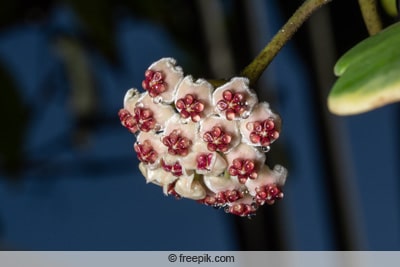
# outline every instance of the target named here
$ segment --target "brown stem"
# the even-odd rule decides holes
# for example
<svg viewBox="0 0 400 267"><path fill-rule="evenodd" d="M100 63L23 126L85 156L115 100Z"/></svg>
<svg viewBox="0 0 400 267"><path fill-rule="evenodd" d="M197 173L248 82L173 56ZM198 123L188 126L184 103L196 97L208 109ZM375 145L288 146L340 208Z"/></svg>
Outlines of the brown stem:
<svg viewBox="0 0 400 267"><path fill-rule="evenodd" d="M377 0L358 0L360 8L364 21L365 24L370 35L373 35L381 31L382 27L382 23L379 15L377 9Z"/></svg>
<svg viewBox="0 0 400 267"><path fill-rule="evenodd" d="M319 8L324 5L328 3L333 0L306 0L296 11L289 19L286 23L267 45L248 66L245 67L241 73L242 76L249 78L250 82L250 85L254 85L257 81L263 72L271 62L281 49L290 39L298 29L309 17L313 13Z"/></svg>

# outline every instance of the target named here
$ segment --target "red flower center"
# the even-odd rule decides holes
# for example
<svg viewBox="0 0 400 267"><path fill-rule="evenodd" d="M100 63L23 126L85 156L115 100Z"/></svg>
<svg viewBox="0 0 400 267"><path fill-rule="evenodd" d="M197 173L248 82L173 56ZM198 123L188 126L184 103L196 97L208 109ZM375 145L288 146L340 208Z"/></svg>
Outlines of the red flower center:
<svg viewBox="0 0 400 267"><path fill-rule="evenodd" d="M208 150L212 151L216 151L225 152L228 150L230 142L232 141L232 137L228 134L224 132L222 128L218 126L214 126L211 130L212 131L207 131L203 136L203 140L208 143L207 146Z"/></svg>
<svg viewBox="0 0 400 267"><path fill-rule="evenodd" d="M178 130L173 130L169 135L164 137L162 141L164 145L168 147L168 153L172 155L176 155L185 156L189 153L189 149L192 143L189 139L185 137L180 135Z"/></svg>
<svg viewBox="0 0 400 267"><path fill-rule="evenodd" d="M194 122L198 122L201 118L200 114L204 109L204 104L197 99L196 97L191 94L186 94L185 97L178 99L176 103L176 107L180 113L183 118L186 118L191 117L192 121Z"/></svg>
<svg viewBox="0 0 400 267"><path fill-rule="evenodd" d="M213 195L209 195L207 196L203 199L198 202L205 204L206 205L207 205L219 207L223 206L227 203L232 203L240 199L244 196L242 192L238 190L232 189L234 190L228 190L219 192Z"/></svg>
<svg viewBox="0 0 400 267"><path fill-rule="evenodd" d="M234 189L235 190L227 190L222 192L218 192L216 195L216 200L217 198L218 203L222 204L234 202L243 197L243 193L239 191Z"/></svg>
<svg viewBox="0 0 400 267"><path fill-rule="evenodd" d="M247 204L241 203L237 203L239 204L235 204L229 207L227 211L230 213L241 216L242 217L250 217L255 215L257 209L256 205Z"/></svg>
<svg viewBox="0 0 400 267"><path fill-rule="evenodd" d="M197 158L197 169L202 170L210 170L210 166L213 156L214 155L210 153L208 154L200 154Z"/></svg>
<svg viewBox="0 0 400 267"><path fill-rule="evenodd" d="M151 110L146 108L136 107L134 110L134 114L132 115L129 111L125 109L121 109L118 114L119 114L120 119L123 126L133 133L135 133L140 130L146 132L147 132L155 128L156 124L156 122L154 118L153 119L153 114Z"/></svg>
<svg viewBox="0 0 400 267"><path fill-rule="evenodd" d="M250 141L255 144L259 144L258 143L262 146L268 146L277 139L279 138L279 132L272 118L262 121L257 121L252 123L252 130L249 137L250 137Z"/></svg>
<svg viewBox="0 0 400 267"><path fill-rule="evenodd" d="M124 109L120 109L118 113L120 120L122 125L127 128L130 132L135 133L138 131L137 123L132 115L128 110Z"/></svg>
<svg viewBox="0 0 400 267"><path fill-rule="evenodd" d="M217 108L221 111L225 111L226 118L229 120L233 120L235 117L240 116L246 111L248 107L247 108L246 100L244 94L240 93L234 93L230 90L225 90L222 95L223 99L219 100L217 103Z"/></svg>
<svg viewBox="0 0 400 267"><path fill-rule="evenodd" d="M254 161L246 159L234 159L232 163L228 170L230 175L233 176L237 176L240 183L244 184L247 180L248 179L256 179L258 175L255 169L255 165Z"/></svg>
<svg viewBox="0 0 400 267"><path fill-rule="evenodd" d="M138 159L142 162L146 164L153 164L157 159L158 155L156 151L153 148L150 141L149 140L145 140L142 144L136 143L135 142L134 149L137 154Z"/></svg>
<svg viewBox="0 0 400 267"><path fill-rule="evenodd" d="M164 170L168 172L171 172L173 175L178 177L182 175L183 174L182 167L178 161L171 165L166 164L163 159L162 161L161 159L161 164Z"/></svg>
<svg viewBox="0 0 400 267"><path fill-rule="evenodd" d="M266 203L270 205L274 204L275 200L278 200L283 198L283 193L279 187L278 187L274 184L269 184L264 186L258 187L256 189L256 195L255 200L256 198L256 203L262 205Z"/></svg>
<svg viewBox="0 0 400 267"><path fill-rule="evenodd" d="M154 71L149 69L150 70L146 70L145 75L145 80L142 81L142 87L146 90L147 90L149 94L151 97L155 97L162 93L166 90L166 84L162 72L158 71Z"/></svg>
<svg viewBox="0 0 400 267"><path fill-rule="evenodd" d="M137 106L134 110L134 118L136 122L138 129L142 131L147 132L155 128L156 122L154 118L153 117L153 112L149 109L138 107Z"/></svg>

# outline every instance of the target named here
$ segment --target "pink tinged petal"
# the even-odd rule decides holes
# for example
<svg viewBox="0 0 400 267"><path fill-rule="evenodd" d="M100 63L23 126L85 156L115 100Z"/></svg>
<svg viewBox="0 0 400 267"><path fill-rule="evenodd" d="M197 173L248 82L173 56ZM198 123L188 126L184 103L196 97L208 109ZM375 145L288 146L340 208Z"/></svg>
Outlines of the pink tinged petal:
<svg viewBox="0 0 400 267"><path fill-rule="evenodd" d="M238 145L240 141L240 136L237 125L236 121L228 121L222 118L218 117L210 116L200 122L200 129L199 134L202 139L205 143L208 150L212 152L217 151L225 153L228 153L230 150Z"/></svg>
<svg viewBox="0 0 400 267"><path fill-rule="evenodd" d="M248 179L253 180L258 178L259 172L265 161L265 154L260 152L259 150L251 146L242 143L229 153L227 155L228 166L229 164L228 170L229 174L237 179L239 183L244 184Z"/></svg>
<svg viewBox="0 0 400 267"><path fill-rule="evenodd" d="M253 180L247 180L246 184L249 194L255 197L257 204L262 205L266 203L269 204L273 204L277 200L283 198L283 193L281 188L284 184L286 180L287 174L287 170L280 165L276 165L272 171L268 166L264 165L261 170L257 179Z"/></svg>
<svg viewBox="0 0 400 267"><path fill-rule="evenodd" d="M150 166L148 168L154 169L159 166L161 157L167 153L167 150L160 140L160 135L152 132L141 132L137 137L137 141L134 146L134 148L140 161Z"/></svg>
<svg viewBox="0 0 400 267"><path fill-rule="evenodd" d="M145 73L145 78L142 83L143 88L146 90L156 103L157 102L172 103L174 98L177 87L183 78L183 72L181 67L176 65L176 60L172 58L163 58L153 63Z"/></svg>
<svg viewBox="0 0 400 267"><path fill-rule="evenodd" d="M268 103L263 102L256 105L253 111L249 117L245 119L240 122L240 131L242 135L243 142L253 146L258 146L267 147L271 144L277 139L278 139L281 127L281 122L280 118L277 114L273 113L269 107Z"/></svg>
<svg viewBox="0 0 400 267"><path fill-rule="evenodd" d="M191 151L192 144L196 141L197 125L193 123L181 123L179 115L174 115L167 123L163 135L162 140L163 144L168 148L168 154L176 156L187 156Z"/></svg>
<svg viewBox="0 0 400 267"><path fill-rule="evenodd" d="M147 184L148 183L152 183L163 187L164 186L173 183L177 178L170 173L166 172L162 169L158 168L154 170L149 169L148 166L143 163L139 163L139 168L141 172L146 179Z"/></svg>
<svg viewBox="0 0 400 267"><path fill-rule="evenodd" d="M190 170L195 170L199 174L214 175L218 175L222 173L226 170L227 166L227 162L222 156L215 152L210 152L205 145L203 141L199 140L193 144L192 148L192 152L185 157L181 158L181 163L184 168Z"/></svg>
<svg viewBox="0 0 400 267"><path fill-rule="evenodd" d="M185 77L179 85L176 92L175 99L175 106L183 119L190 118L194 122L196 122L212 113L211 92L212 94L213 89L212 85L203 79L199 79L194 82L191 75Z"/></svg>
<svg viewBox="0 0 400 267"><path fill-rule="evenodd" d="M239 190L244 189L244 186L240 184L234 180L229 177L223 176L212 176L204 175L203 179L204 183L208 189L212 192L216 193L225 191L230 190Z"/></svg>
<svg viewBox="0 0 400 267"><path fill-rule="evenodd" d="M130 88L126 93L123 101L124 109L128 110L132 115L134 112L134 110L139 99L144 96L144 93L140 93L136 88Z"/></svg>
<svg viewBox="0 0 400 267"><path fill-rule="evenodd" d="M194 179L194 173L192 174L187 176L183 176L177 180L177 181L174 188L177 193L181 196L187 198L196 200L203 199L206 195L206 191L199 181L195 180Z"/></svg>
<svg viewBox="0 0 400 267"><path fill-rule="evenodd" d="M235 77L229 82L219 87L214 91L213 96L213 104L217 113L229 120L237 120L248 117L254 106L258 101L257 95L254 91L249 88L249 81L247 78L239 77Z"/></svg>
<svg viewBox="0 0 400 267"><path fill-rule="evenodd" d="M156 131L163 130L167 121L176 114L174 110L170 105L166 105L159 103L154 103L149 95L145 94L140 97L137 102L135 109L141 110L142 113L142 119L145 125L145 129L153 127L147 131L153 130ZM143 116L147 115L149 117L143 117Z"/></svg>
<svg viewBox="0 0 400 267"><path fill-rule="evenodd" d="M199 154L196 160L197 160L197 172L200 174L214 175L218 175L222 173L226 170L227 166L227 162L226 161L222 156L217 153L210 152L212 153L207 153Z"/></svg>
<svg viewBox="0 0 400 267"><path fill-rule="evenodd" d="M141 144L137 143L134 144L134 149L137 154L139 160L145 164L154 164L157 160L159 155L158 154L153 148L150 141L149 140L145 140L145 142Z"/></svg>

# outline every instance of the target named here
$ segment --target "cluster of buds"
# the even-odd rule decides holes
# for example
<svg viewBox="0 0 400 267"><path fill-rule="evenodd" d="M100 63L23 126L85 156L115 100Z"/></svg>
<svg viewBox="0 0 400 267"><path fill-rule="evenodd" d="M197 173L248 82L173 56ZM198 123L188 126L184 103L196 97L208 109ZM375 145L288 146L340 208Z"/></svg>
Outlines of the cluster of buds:
<svg viewBox="0 0 400 267"><path fill-rule="evenodd" d="M226 212L246 217L254 215L258 207L265 204L272 204L283 197L282 187L287 175L286 169L278 164L271 170L265 163L265 153L269 150L270 146L279 136L281 124L279 116L271 111L267 102L259 103L255 92L249 88L248 78L236 77L218 88L214 88L209 82L203 79L194 80L190 75L186 76L173 58L162 58L151 65L145 73L142 86L145 91L141 93L135 89L128 90L124 99L124 108L118 112L122 125L137 137L134 148L140 161L139 168L147 181L162 186L164 194L192 199L207 205L224 208Z"/></svg>

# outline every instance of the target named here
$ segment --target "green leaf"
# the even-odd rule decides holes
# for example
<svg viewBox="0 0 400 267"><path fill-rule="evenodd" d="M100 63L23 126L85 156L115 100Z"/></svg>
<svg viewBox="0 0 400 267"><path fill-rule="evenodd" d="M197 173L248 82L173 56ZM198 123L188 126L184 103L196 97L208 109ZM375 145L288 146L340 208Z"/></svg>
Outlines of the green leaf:
<svg viewBox="0 0 400 267"><path fill-rule="evenodd" d="M390 103L400 101L400 23L396 23L385 29L377 34L366 39L359 43L343 55L337 62L334 68L334 74L340 76L334 85L328 97L328 107L332 113L340 115L348 115L361 113L372 110Z"/></svg>

